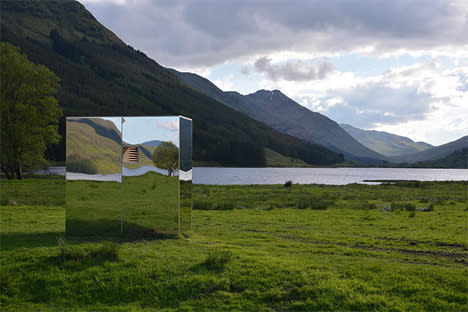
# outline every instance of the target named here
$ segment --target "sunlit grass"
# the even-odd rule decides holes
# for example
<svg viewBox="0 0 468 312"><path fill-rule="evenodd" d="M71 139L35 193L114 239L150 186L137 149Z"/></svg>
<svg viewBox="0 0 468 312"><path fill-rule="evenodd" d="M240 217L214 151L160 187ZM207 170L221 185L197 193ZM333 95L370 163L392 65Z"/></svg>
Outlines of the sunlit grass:
<svg viewBox="0 0 468 312"><path fill-rule="evenodd" d="M134 240L122 237L95 237L79 238L64 235L64 206L56 199L50 205L9 204L0 207L1 250L0 255L1 284L0 301L2 311L189 311L193 310L240 311L466 311L468 295L468 261L466 183L430 183L419 185L342 186L292 185L289 189L282 186L194 186L194 198L202 210L193 210L193 231L188 238L166 239L149 238ZM22 183L23 192L46 188L47 180ZM334 202L323 211L310 206L298 207L301 202ZM2 197L10 201L12 194L7 182L2 181ZM32 203L42 201L33 194L28 200ZM48 197L54 197L52 187ZM433 210L423 210L431 205Z"/></svg>

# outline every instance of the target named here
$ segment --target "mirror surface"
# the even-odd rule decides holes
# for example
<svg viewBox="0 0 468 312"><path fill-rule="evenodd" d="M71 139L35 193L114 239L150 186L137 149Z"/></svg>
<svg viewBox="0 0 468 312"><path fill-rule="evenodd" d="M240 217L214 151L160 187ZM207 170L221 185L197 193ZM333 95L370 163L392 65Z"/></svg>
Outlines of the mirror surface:
<svg viewBox="0 0 468 312"><path fill-rule="evenodd" d="M183 233L191 230L192 216L191 217L192 209L192 120L181 116L180 119L180 169L179 173L180 179L180 231Z"/></svg>
<svg viewBox="0 0 468 312"><path fill-rule="evenodd" d="M178 173L179 147L179 126L178 117L124 117L123 128L123 147L130 146L138 146L138 162L123 162L123 225L125 233L148 233L175 234L179 233L179 184Z"/></svg>
<svg viewBox="0 0 468 312"><path fill-rule="evenodd" d="M121 168L120 160L121 156L121 138L120 117L89 117L77 118L69 117L66 121L66 224L67 234L80 235L112 235L120 233L121 222L120 218L121 198L121 178L120 174Z"/></svg>

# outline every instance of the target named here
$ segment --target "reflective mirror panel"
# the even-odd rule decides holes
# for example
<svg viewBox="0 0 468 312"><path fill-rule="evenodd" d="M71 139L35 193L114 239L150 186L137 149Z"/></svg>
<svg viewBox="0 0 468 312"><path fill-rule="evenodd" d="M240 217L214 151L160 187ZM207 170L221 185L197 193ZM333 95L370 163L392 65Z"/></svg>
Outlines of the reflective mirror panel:
<svg viewBox="0 0 468 312"><path fill-rule="evenodd" d="M178 172L179 150L179 117L124 117L123 128L123 153L126 147L138 147L138 161L131 161L130 156L123 164L123 233L146 233L179 234L179 183Z"/></svg>
<svg viewBox="0 0 468 312"><path fill-rule="evenodd" d="M192 120L181 116L180 119L180 169L179 173L180 179L180 231L183 233L191 230L192 212Z"/></svg>
<svg viewBox="0 0 468 312"><path fill-rule="evenodd" d="M81 235L89 235L120 234L121 185L120 165L121 153L121 117L116 117L68 117L66 122L66 234Z"/></svg>

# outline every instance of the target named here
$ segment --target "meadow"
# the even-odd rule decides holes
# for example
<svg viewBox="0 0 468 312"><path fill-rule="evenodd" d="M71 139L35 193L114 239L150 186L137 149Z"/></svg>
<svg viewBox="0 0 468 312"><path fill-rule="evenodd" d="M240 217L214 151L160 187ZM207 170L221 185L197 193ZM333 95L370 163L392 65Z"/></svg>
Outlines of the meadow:
<svg viewBox="0 0 468 312"><path fill-rule="evenodd" d="M466 311L468 307L468 232L467 182L404 182L376 185L349 185L345 186L299 185L216 186L193 185L192 231L178 237L166 237L159 235L144 235L139 237L109 236L65 236L64 182L60 179L29 179L22 181L1 181L0 220L1 241L0 260L0 302L2 311L321 311Z"/></svg>

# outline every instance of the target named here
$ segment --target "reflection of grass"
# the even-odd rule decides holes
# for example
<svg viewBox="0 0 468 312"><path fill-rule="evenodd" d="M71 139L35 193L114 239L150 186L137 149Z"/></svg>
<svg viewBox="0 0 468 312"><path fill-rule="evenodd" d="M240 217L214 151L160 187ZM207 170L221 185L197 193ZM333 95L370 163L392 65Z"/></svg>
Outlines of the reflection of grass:
<svg viewBox="0 0 468 312"><path fill-rule="evenodd" d="M123 183L124 193L124 220L129 224L123 231L130 232L139 231L141 227L146 228L150 231L154 229L172 232L178 232L179 228L179 186L178 177L169 177L153 172L147 172L145 175L133 177L124 177ZM132 226L133 223L136 227Z"/></svg>
<svg viewBox="0 0 468 312"><path fill-rule="evenodd" d="M67 225L68 233L72 234L87 235L98 235L111 234L116 235L120 233L120 210L121 184L117 182L79 181L67 181L66 185L67 207Z"/></svg>
<svg viewBox="0 0 468 312"><path fill-rule="evenodd" d="M0 303L3 311L95 311L182 311L186 310L245 311L465 311L468 297L467 271L466 183L424 183L421 187L405 186L302 186L294 185L285 192L283 186L192 186L197 200L228 202L246 209L218 210L195 210L193 214L193 231L188 239L156 239L152 237L133 241L119 237L107 238L118 245L118 261L92 253L104 249L99 237L67 237L67 246L78 249L77 260L61 260L62 250L56 239L64 232L64 206L7 205L0 207L1 248L0 253ZM325 210L299 209L295 206L299 195L336 202ZM436 202L434 211L417 212L414 218L408 218L408 212L403 210L386 211L393 203L414 203L417 210ZM32 183L26 181L24 189L48 189L50 198L54 191L46 186L51 181L36 180ZM10 182L1 181L0 187Z"/></svg>
<svg viewBox="0 0 468 312"><path fill-rule="evenodd" d="M179 226L179 189L177 177L169 177L153 172L149 172L144 175L135 177L123 177L123 199L124 233L147 233L155 230L169 232L178 232ZM70 233L84 235L96 235L109 234L116 235L120 232L121 184L116 182L74 181L67 181L67 228Z"/></svg>

